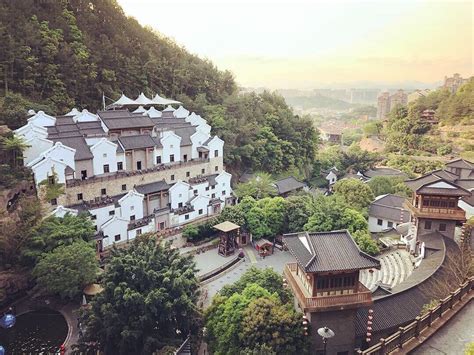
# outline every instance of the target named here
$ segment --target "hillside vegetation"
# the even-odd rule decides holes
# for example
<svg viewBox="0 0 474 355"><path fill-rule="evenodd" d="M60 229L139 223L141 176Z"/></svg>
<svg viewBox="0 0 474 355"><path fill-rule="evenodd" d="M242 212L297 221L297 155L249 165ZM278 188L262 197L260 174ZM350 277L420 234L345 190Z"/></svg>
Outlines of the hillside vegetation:
<svg viewBox="0 0 474 355"><path fill-rule="evenodd" d="M233 172L238 174L245 170L267 170L276 174L295 168L301 171L314 160L317 139L317 135L309 120L294 115L281 96L266 92L259 94L238 92L236 84L230 72L218 70L211 62L191 54L170 40L148 28L144 28L134 19L126 16L116 0L16 1L0 0L0 124L5 124L14 129L26 124L26 109L42 110L51 114L62 114L73 107L84 108L94 111L102 107L102 94L115 100L122 92L131 97L136 97L142 91L150 97L155 93L182 101L187 108L204 116L213 127L213 132L225 140L225 162Z"/></svg>

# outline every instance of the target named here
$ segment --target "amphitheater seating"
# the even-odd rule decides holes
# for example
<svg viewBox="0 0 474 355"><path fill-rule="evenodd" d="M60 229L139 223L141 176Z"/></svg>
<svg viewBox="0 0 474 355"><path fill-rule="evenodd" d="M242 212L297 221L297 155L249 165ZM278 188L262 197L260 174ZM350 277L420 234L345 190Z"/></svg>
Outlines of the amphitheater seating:
<svg viewBox="0 0 474 355"><path fill-rule="evenodd" d="M408 252L403 249L399 249L382 254L379 258L381 265L381 270L373 270L373 272L369 272L369 270L364 270L360 272L360 281L370 290L375 290L378 284L381 283L388 286L393 287L402 282L408 277L409 277L413 270L413 266Z"/></svg>

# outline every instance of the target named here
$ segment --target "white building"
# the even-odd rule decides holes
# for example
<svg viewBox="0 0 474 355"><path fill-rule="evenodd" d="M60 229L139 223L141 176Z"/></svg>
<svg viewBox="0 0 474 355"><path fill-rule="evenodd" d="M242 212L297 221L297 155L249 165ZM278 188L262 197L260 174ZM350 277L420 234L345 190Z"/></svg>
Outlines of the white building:
<svg viewBox="0 0 474 355"><path fill-rule="evenodd" d="M369 231L372 233L376 233L386 231L390 229L395 228L400 224L408 222L410 219L410 212L404 208L403 205L406 199L402 197L390 194L378 196L369 206L369 219L368 217Z"/></svg>

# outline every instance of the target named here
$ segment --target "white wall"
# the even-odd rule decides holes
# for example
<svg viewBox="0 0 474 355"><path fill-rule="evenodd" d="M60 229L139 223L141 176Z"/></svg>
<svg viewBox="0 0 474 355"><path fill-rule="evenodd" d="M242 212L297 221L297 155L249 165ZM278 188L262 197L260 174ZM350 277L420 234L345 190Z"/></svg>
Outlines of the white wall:
<svg viewBox="0 0 474 355"><path fill-rule="evenodd" d="M197 195L208 196L210 196L210 191L206 191L206 187L210 186L208 181L204 181L203 183L196 184L192 184L191 186L191 190L189 190L189 196L190 198L194 196L194 190L197 190Z"/></svg>
<svg viewBox="0 0 474 355"><path fill-rule="evenodd" d="M190 137L192 144L192 151L191 155L192 159L198 158L199 154L197 150L197 147L202 146L203 143L209 138L209 134L206 133L201 131L197 131Z"/></svg>
<svg viewBox="0 0 474 355"><path fill-rule="evenodd" d="M326 180L328 180L329 184L335 184L333 183L337 182L337 175L332 171L330 171L326 177Z"/></svg>
<svg viewBox="0 0 474 355"><path fill-rule="evenodd" d="M89 210L90 214L96 216L94 217L96 218L91 221L98 227L98 230L100 230L101 226L105 224L105 223L113 218L117 212L114 204L113 203L108 205L97 208L94 208ZM114 214L110 215L110 211L114 211Z"/></svg>
<svg viewBox="0 0 474 355"><path fill-rule="evenodd" d="M56 207L50 215L54 215L55 217L62 218L68 213L77 217L78 211L73 209L67 208L61 205L60 205Z"/></svg>
<svg viewBox="0 0 474 355"><path fill-rule="evenodd" d="M53 146L53 141L35 135L29 139L24 141L29 146L23 153L24 161L24 165L26 165L32 161L37 158L45 151L49 149Z"/></svg>
<svg viewBox="0 0 474 355"><path fill-rule="evenodd" d="M163 132L163 136L160 140L163 146L162 151L162 163L170 163L170 155L174 155L174 162L180 161L181 157L180 152L180 147L181 137L177 136L174 132L168 131Z"/></svg>
<svg viewBox="0 0 474 355"><path fill-rule="evenodd" d="M219 138L220 137L214 136L211 141L209 141L207 145L209 149L209 153L211 158L215 158L215 150L218 150L218 155L219 157L223 157L223 151L224 141Z"/></svg>
<svg viewBox="0 0 474 355"><path fill-rule="evenodd" d="M173 185L169 190L169 196L172 210L178 208L178 206L180 202L184 205L189 199L189 191L190 185L182 181L179 181Z"/></svg>
<svg viewBox="0 0 474 355"><path fill-rule="evenodd" d="M65 183L66 179L65 178L65 172L66 164L62 162L54 160L50 158L46 158L38 163L31 167L34 173L35 181L37 185L42 181L53 175L53 169L57 176L57 183Z"/></svg>
<svg viewBox="0 0 474 355"><path fill-rule="evenodd" d="M156 231L155 230L154 225L155 222L154 219L151 219L150 223L144 226L134 229L128 231L128 240L132 240L136 238L138 234L137 235L137 231L141 230L141 234L152 232Z"/></svg>
<svg viewBox="0 0 474 355"><path fill-rule="evenodd" d="M215 179L217 184L214 191L216 194L216 198L221 198L224 202L226 198L230 197L232 192L231 183L231 179L232 175L224 171L222 171ZM223 191L225 191L225 194L222 194Z"/></svg>
<svg viewBox="0 0 474 355"><path fill-rule="evenodd" d="M116 154L117 145L109 141L105 138L102 138L101 141L90 147L91 152L93 155L93 171L94 175L104 174L104 165L107 164L109 165L109 172L117 172L117 159Z"/></svg>
<svg viewBox="0 0 474 355"><path fill-rule="evenodd" d="M60 142L56 142L50 149L43 153L45 158L50 157L55 160L63 162L75 170L75 161L74 157L75 157L76 150L64 145Z"/></svg>
<svg viewBox="0 0 474 355"><path fill-rule="evenodd" d="M382 225L378 225L378 219L382 219L375 217L369 216L368 220L368 224L369 230L372 233L376 233L381 232L390 228L394 228L400 223L396 221L392 221L393 225L394 226L390 227L388 225L389 220L383 219L382 220Z"/></svg>
<svg viewBox="0 0 474 355"><path fill-rule="evenodd" d="M50 126L54 126L56 122L56 118L52 116L48 115L42 111L37 111L39 112L29 118L28 117L28 122L33 124L37 126L43 127Z"/></svg>
<svg viewBox="0 0 474 355"><path fill-rule="evenodd" d="M466 212L466 218L468 219L474 216L474 206L472 206L461 200L459 200L458 205L458 206Z"/></svg>
<svg viewBox="0 0 474 355"><path fill-rule="evenodd" d="M137 192L131 189L126 195L121 198L118 202L120 206L120 216L126 220L130 220L130 216L134 215L136 220L140 219L144 217L143 212L143 203L144 195Z"/></svg>
<svg viewBox="0 0 474 355"><path fill-rule="evenodd" d="M98 116L89 112L87 109L85 109L79 114L74 116L73 118L74 122L91 122L98 121Z"/></svg>
<svg viewBox="0 0 474 355"><path fill-rule="evenodd" d="M190 216L190 220L192 220L204 217L207 215L208 206L209 204L210 198L205 196L198 196L191 200L191 204L194 208L194 210L191 214ZM198 214L200 209L202 209L202 214Z"/></svg>
<svg viewBox="0 0 474 355"><path fill-rule="evenodd" d="M103 244L103 248L111 246L115 241L115 235L120 235L120 240L116 243L127 241L128 237L127 226L128 228L128 221L116 216L108 222L101 228L104 234Z"/></svg>
<svg viewBox="0 0 474 355"><path fill-rule="evenodd" d="M37 136L37 137L41 137L46 139L48 135L47 130L46 128L42 127L36 126L32 123L27 123L27 124L21 127L14 131L15 134L23 137L27 140Z"/></svg>
<svg viewBox="0 0 474 355"><path fill-rule="evenodd" d="M116 152L116 161L117 163L122 162L122 164L123 170L126 170L126 164L125 153L122 153Z"/></svg>
<svg viewBox="0 0 474 355"><path fill-rule="evenodd" d="M157 159L156 161L157 156L161 156L161 163L163 163L163 149L155 146L153 153L153 165L157 165L156 163Z"/></svg>

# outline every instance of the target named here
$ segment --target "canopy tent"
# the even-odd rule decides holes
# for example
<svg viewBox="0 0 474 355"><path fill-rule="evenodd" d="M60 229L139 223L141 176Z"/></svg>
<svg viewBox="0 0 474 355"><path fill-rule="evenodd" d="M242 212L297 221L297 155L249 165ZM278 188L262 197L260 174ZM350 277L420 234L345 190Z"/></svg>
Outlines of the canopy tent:
<svg viewBox="0 0 474 355"><path fill-rule="evenodd" d="M157 94L153 97L152 102L154 104L164 105L177 104L183 104L180 102L175 100L164 98Z"/></svg>
<svg viewBox="0 0 474 355"><path fill-rule="evenodd" d="M137 103L133 100L129 98L123 94L122 94L120 98L111 105L112 106L122 106L133 105L137 105Z"/></svg>
<svg viewBox="0 0 474 355"><path fill-rule="evenodd" d="M81 113L80 112L79 110L78 110L74 107L71 111L65 114L65 116L75 116Z"/></svg>
<svg viewBox="0 0 474 355"><path fill-rule="evenodd" d="M147 111L144 107L140 105L137 109L132 112L134 113L146 113Z"/></svg>
<svg viewBox="0 0 474 355"><path fill-rule="evenodd" d="M186 118L189 114L190 112L181 105L174 111L174 116L177 118Z"/></svg>
<svg viewBox="0 0 474 355"><path fill-rule="evenodd" d="M147 115L151 118L160 118L162 116L162 112L158 110L153 107L151 107L148 111L144 112L143 115Z"/></svg>
<svg viewBox="0 0 474 355"><path fill-rule="evenodd" d="M139 105L150 105L154 104L154 102L144 95L143 91L137 98L135 101L136 104Z"/></svg>

